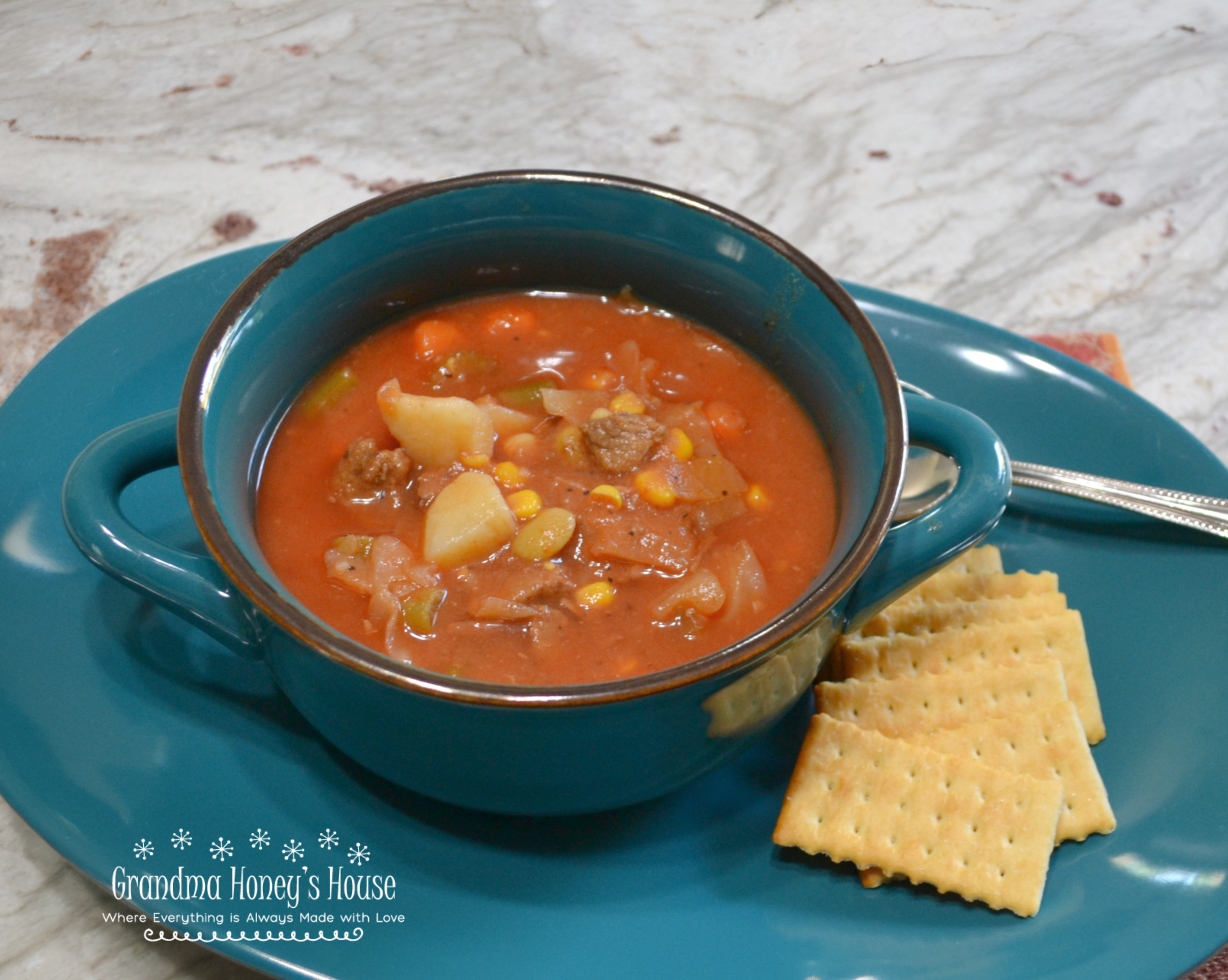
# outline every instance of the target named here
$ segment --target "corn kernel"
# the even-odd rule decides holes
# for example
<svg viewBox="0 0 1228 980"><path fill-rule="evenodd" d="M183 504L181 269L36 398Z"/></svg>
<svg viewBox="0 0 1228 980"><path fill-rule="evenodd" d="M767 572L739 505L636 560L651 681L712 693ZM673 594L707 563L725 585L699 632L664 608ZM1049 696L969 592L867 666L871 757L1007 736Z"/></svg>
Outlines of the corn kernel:
<svg viewBox="0 0 1228 980"><path fill-rule="evenodd" d="M692 458L694 454L694 446L692 441L683 429L675 427L669 429L666 438L666 444L677 459L684 462Z"/></svg>
<svg viewBox="0 0 1228 980"><path fill-rule="evenodd" d="M564 459L573 466L584 466L587 461L583 433L579 427L571 424L562 427L555 436L555 446L557 450Z"/></svg>
<svg viewBox="0 0 1228 980"><path fill-rule="evenodd" d="M676 502L676 493L666 477L658 471L653 469L649 469L638 472L634 479L634 484L639 495L652 505L661 508L668 508Z"/></svg>
<svg viewBox="0 0 1228 980"><path fill-rule="evenodd" d="M610 402L610 409L614 412L637 414L642 414L646 411L647 405L640 397L633 392L628 391L616 395Z"/></svg>
<svg viewBox="0 0 1228 980"><path fill-rule="evenodd" d="M584 610L608 607L614 600L617 592L612 585L604 581L598 581L577 589L575 593L575 600Z"/></svg>
<svg viewBox="0 0 1228 980"><path fill-rule="evenodd" d="M530 432L523 432L511 436L501 441L502 448L509 456L523 458L531 454L536 448L538 444L538 437Z"/></svg>
<svg viewBox="0 0 1228 980"><path fill-rule="evenodd" d="M609 408L599 407L590 414L590 420L594 420L610 416L614 413Z"/></svg>
<svg viewBox="0 0 1228 980"><path fill-rule="evenodd" d="M623 508L623 496L621 491L613 485L603 484L592 489L589 494L590 498L597 501L608 504L617 510Z"/></svg>
<svg viewBox="0 0 1228 980"><path fill-rule="evenodd" d="M748 489L745 496L745 501L748 506L757 510L764 510L770 506L770 499L762 487L757 484L752 484Z"/></svg>
<svg viewBox="0 0 1228 980"><path fill-rule="evenodd" d="M481 469L489 465L490 461L490 457L486 454L462 454L460 460L468 469Z"/></svg>
<svg viewBox="0 0 1228 980"><path fill-rule="evenodd" d="M524 477L520 467L509 461L504 461L496 465L494 469L495 480L503 487L509 489L517 489L524 486Z"/></svg>
<svg viewBox="0 0 1228 980"><path fill-rule="evenodd" d="M515 492L506 498L509 507L517 518L525 520L535 517L542 507L542 500L539 494L530 488Z"/></svg>
<svg viewBox="0 0 1228 980"><path fill-rule="evenodd" d="M576 526L575 516L566 509L554 507L543 510L521 529L512 540L511 549L516 556L529 561L546 560L559 553L572 537Z"/></svg>

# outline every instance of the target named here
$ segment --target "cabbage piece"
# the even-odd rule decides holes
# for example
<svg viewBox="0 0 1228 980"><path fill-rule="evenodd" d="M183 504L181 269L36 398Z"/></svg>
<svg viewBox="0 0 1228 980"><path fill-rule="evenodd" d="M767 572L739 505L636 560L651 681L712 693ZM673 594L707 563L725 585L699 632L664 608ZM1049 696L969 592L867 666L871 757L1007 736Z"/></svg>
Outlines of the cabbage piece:
<svg viewBox="0 0 1228 980"><path fill-rule="evenodd" d="M765 609L768 592L768 586L764 572L753 550L746 540L740 540L735 545L715 548L706 563L715 570L724 587L726 595L725 616L736 617L745 612L757 613Z"/></svg>
<svg viewBox="0 0 1228 980"><path fill-rule="evenodd" d="M326 551L324 558L327 576L360 595L370 595L373 590L373 567L370 558L370 552L373 538L354 535L346 535L336 540L331 548Z"/></svg>
<svg viewBox="0 0 1228 980"><path fill-rule="evenodd" d="M700 403L690 403L683 405L673 405L662 407L657 416L664 425L681 428L691 440L694 451L688 463L697 477L715 497L727 497L738 496L746 492L749 486L736 467L721 453L709 422L703 412ZM720 514L717 524L743 511L729 508L729 513Z"/></svg>
<svg viewBox="0 0 1228 980"><path fill-rule="evenodd" d="M438 571L428 563L417 557L405 543L392 535L380 535L373 540L370 553L373 572L373 592L387 592L400 600L417 588L436 585L439 580Z"/></svg>
<svg viewBox="0 0 1228 980"><path fill-rule="evenodd" d="M685 577L660 599L654 610L659 621L669 622L687 608L706 616L712 616L719 612L726 602L726 593L716 574L704 567L694 573Z"/></svg>
<svg viewBox="0 0 1228 980"><path fill-rule="evenodd" d="M642 358L638 345L634 340L627 340L607 356L611 368L622 377L625 388L638 394L650 405L657 405L660 401L651 393L648 380L657 367L657 362L650 358Z"/></svg>
<svg viewBox="0 0 1228 980"><path fill-rule="evenodd" d="M647 566L671 573L686 572L697 552L697 542L691 523L677 507L664 510L646 505L636 506L629 497L628 507L622 510L586 509L581 516L583 550L588 557L597 561L616 560Z"/></svg>
<svg viewBox="0 0 1228 980"><path fill-rule="evenodd" d="M697 532L704 533L745 513L748 509L742 496L721 496L708 501L698 503L692 508L691 515Z"/></svg>
<svg viewBox="0 0 1228 980"><path fill-rule="evenodd" d="M492 596L487 596L476 600L470 604L468 611L473 619L509 622L523 622L544 615L548 611L546 607L532 605Z"/></svg>
<svg viewBox="0 0 1228 980"><path fill-rule="evenodd" d="M589 420L593 412L598 409L607 407L611 397L609 393L602 391L583 391L563 389L543 389L541 393L541 404L548 414L562 417L574 425L581 425Z"/></svg>
<svg viewBox="0 0 1228 980"><path fill-rule="evenodd" d="M492 395L483 395L474 402L490 416L495 432L500 439L531 430L541 421L539 417L501 405Z"/></svg>

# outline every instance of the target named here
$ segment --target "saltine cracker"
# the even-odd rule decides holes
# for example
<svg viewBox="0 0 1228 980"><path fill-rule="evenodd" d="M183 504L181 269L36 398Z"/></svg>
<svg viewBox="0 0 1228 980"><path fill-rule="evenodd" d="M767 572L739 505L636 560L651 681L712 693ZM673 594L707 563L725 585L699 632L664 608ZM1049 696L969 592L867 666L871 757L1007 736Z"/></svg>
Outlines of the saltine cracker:
<svg viewBox="0 0 1228 980"><path fill-rule="evenodd" d="M1040 905L1062 799L1061 783L1054 779L1041 780L940 753L821 715L814 716L789 786L773 838L777 844L829 855L835 861L852 861L860 868L881 868L886 875L904 875L915 884L923 883L1026 916L1035 915Z"/></svg>

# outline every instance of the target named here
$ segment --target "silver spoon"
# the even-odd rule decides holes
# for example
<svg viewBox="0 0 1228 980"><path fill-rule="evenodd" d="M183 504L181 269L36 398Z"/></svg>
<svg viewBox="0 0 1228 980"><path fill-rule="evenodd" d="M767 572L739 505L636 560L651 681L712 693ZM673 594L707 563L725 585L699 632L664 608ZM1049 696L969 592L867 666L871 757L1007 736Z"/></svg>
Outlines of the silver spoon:
<svg viewBox="0 0 1228 980"><path fill-rule="evenodd" d="M1212 497L1160 488L1012 459L1011 464L1012 484L1056 492L1121 508L1222 537L1228 538L1228 499ZM910 447L902 493L893 520L900 523L918 516L937 504L953 490L958 477L958 465L946 455L921 447ZM934 396L912 384L900 381L900 387L930 399Z"/></svg>

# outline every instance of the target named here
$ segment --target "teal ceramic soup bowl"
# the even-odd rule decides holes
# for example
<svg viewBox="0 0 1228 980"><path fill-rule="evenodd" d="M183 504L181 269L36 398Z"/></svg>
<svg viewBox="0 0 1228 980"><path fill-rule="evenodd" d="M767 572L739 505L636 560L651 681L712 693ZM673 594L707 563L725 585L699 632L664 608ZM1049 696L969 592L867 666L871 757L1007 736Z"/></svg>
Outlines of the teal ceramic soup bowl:
<svg viewBox="0 0 1228 980"><path fill-rule="evenodd" d="M243 657L265 659L286 696L329 742L383 777L432 797L471 807L520 814L566 814L616 807L664 794L737 754L806 694L835 636L986 533L1001 515L1009 489L1009 465L999 440L978 418L943 402L902 397L888 354L868 321L838 284L798 251L748 220L701 200L642 182L591 174L504 171L397 191L342 213L293 240L258 267L220 310L194 354L178 410L115 429L84 450L65 480L65 522L81 550L103 570L199 626ZM773 622L729 647L667 671L600 684L552 687L502 685L439 675L368 649L321 622L281 586L256 545L254 501L262 463L275 428L296 395L325 364L373 330L416 309L485 291L530 289L616 292L629 285L639 297L724 333L766 363L809 413L831 457L839 495L838 533L831 557L803 596ZM209 558L152 541L128 523L117 505L123 487L146 472L177 464ZM957 489L930 513L895 527L890 524L903 476L910 425L914 441L945 451L961 464Z"/></svg>

